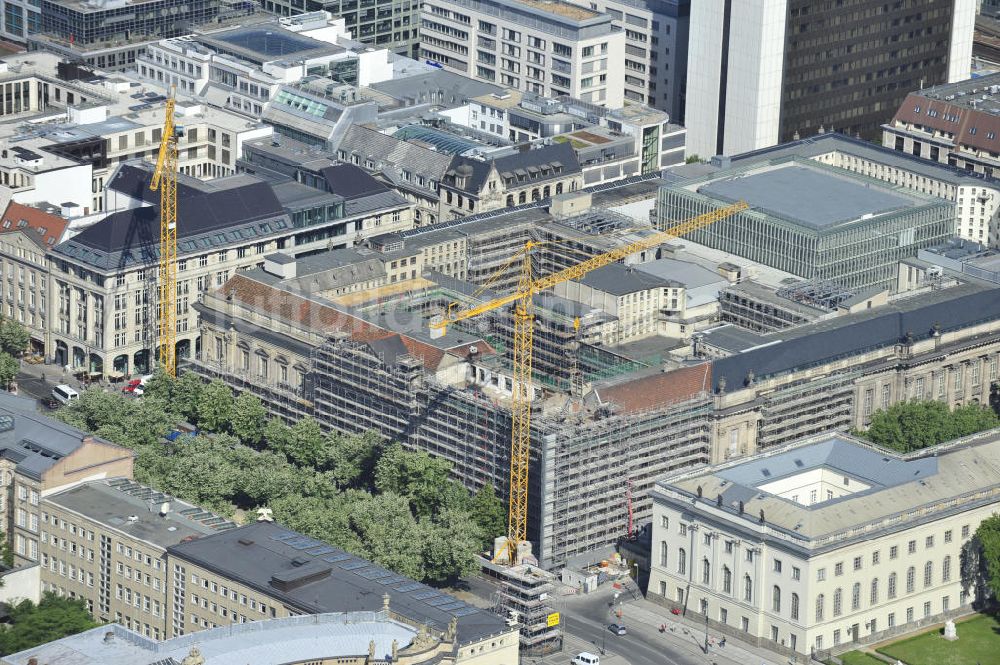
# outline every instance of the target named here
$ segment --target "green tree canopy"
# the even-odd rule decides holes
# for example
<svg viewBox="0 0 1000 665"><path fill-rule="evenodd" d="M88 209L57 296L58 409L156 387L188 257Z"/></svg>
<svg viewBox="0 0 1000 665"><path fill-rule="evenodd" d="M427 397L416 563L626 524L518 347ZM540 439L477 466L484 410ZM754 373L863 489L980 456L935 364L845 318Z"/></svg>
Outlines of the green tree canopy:
<svg viewBox="0 0 1000 665"><path fill-rule="evenodd" d="M15 378L19 370L19 361L6 352L0 352L0 383L5 389Z"/></svg>
<svg viewBox="0 0 1000 665"><path fill-rule="evenodd" d="M38 605L27 599L10 608L12 623L0 630L0 655L8 655L93 628L99 625L92 620L83 600L61 597L52 592L46 592Z"/></svg>
<svg viewBox="0 0 1000 665"><path fill-rule="evenodd" d="M232 422L232 433L247 445L254 445L259 444L264 435L264 429L267 419L267 411L258 397L249 393L244 392L239 395L234 402Z"/></svg>
<svg viewBox="0 0 1000 665"><path fill-rule="evenodd" d="M202 392L207 384L196 374L190 371L181 373L174 383L173 390L173 407L181 418L196 424L198 420L198 409L201 398Z"/></svg>
<svg viewBox="0 0 1000 665"><path fill-rule="evenodd" d="M24 326L15 320L10 318L4 318L0 323L0 351L11 355L16 356L25 351L28 347L30 340L30 334Z"/></svg>
<svg viewBox="0 0 1000 665"><path fill-rule="evenodd" d="M507 507L497 495L492 485L484 485L473 497L470 506L471 516L484 535L482 544L485 549L491 549L495 538L506 534L508 525Z"/></svg>
<svg viewBox="0 0 1000 665"><path fill-rule="evenodd" d="M242 394L236 401L223 383L204 384L183 374L176 380L167 378L138 400L94 389L83 392L80 399L56 412L56 416L68 423L135 450L135 476L138 481L227 516L267 505L282 524L377 562L390 569L430 583L444 583L466 573L475 562L477 552L505 527L503 507L490 488L471 497L463 486L449 478L450 464L423 453L409 452L394 444L385 449L377 434L351 435L323 432L316 420L306 417L290 428L279 419L265 420L264 408L256 398ZM165 445L162 438L176 423L185 409L194 410L205 433Z"/></svg>
<svg viewBox="0 0 1000 665"><path fill-rule="evenodd" d="M381 451L381 443L376 434L372 432L357 436L349 436L331 432L327 439L327 465L334 480L340 488L369 488L373 486L375 465Z"/></svg>
<svg viewBox="0 0 1000 665"><path fill-rule="evenodd" d="M996 413L989 407L972 404L950 411L945 403L934 401L912 401L895 404L884 411L880 410L875 413L867 431L856 431L855 433L881 446L902 452L909 452L988 429L1000 426Z"/></svg>
<svg viewBox="0 0 1000 665"><path fill-rule="evenodd" d="M384 451L377 463L375 473L375 487L379 492L396 494L406 498L417 516L424 517L434 514L441 505L444 491L450 483L451 464L445 460L433 457L424 451L413 452L404 450L400 444L393 444Z"/></svg>
<svg viewBox="0 0 1000 665"><path fill-rule="evenodd" d="M963 558L972 555L976 560L970 565L963 560L963 582L968 588L970 584L967 576L969 571L979 578L975 581L976 591L983 589L994 599L1000 598L1000 515L994 514L979 525L970 544L972 552L963 551Z"/></svg>
<svg viewBox="0 0 1000 665"><path fill-rule="evenodd" d="M231 389L220 380L216 379L202 388L197 405L197 420L200 427L211 432L228 432L233 415L234 400Z"/></svg>

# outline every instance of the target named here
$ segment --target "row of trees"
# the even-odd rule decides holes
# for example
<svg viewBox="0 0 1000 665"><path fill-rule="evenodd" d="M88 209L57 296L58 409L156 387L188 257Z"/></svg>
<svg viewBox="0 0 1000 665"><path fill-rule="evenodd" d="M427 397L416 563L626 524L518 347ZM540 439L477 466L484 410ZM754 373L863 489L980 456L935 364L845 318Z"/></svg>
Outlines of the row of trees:
<svg viewBox="0 0 1000 665"><path fill-rule="evenodd" d="M38 605L29 600L25 600L10 607L10 623L0 628L0 655L8 655L99 626L92 619L83 600L61 597L52 592L46 592Z"/></svg>
<svg viewBox="0 0 1000 665"><path fill-rule="evenodd" d="M896 404L875 413L867 431L854 431L855 435L865 438L881 446L902 452L909 452L1000 426L1000 419L991 407L973 404L950 410L946 404L936 401L910 401Z"/></svg>
<svg viewBox="0 0 1000 665"><path fill-rule="evenodd" d="M476 568L476 555L506 528L506 509L489 485L473 495L449 477L451 464L422 452L407 451L397 444L385 444L374 434L352 436L324 432L313 418L303 418L290 427L277 419L269 419L258 397L244 393L235 398L229 388L219 381L206 384L189 372L175 379L159 372L149 381L141 401L96 390L85 391L79 400L56 413L63 421L136 451L135 479L178 497L229 516L267 505L280 523L422 581L444 585ZM180 418L195 423L200 435L165 445L162 438Z"/></svg>
<svg viewBox="0 0 1000 665"><path fill-rule="evenodd" d="M2 318L0 322L0 385L7 387L16 378L20 365L17 359L27 348L30 341L30 334L21 324L11 318Z"/></svg>

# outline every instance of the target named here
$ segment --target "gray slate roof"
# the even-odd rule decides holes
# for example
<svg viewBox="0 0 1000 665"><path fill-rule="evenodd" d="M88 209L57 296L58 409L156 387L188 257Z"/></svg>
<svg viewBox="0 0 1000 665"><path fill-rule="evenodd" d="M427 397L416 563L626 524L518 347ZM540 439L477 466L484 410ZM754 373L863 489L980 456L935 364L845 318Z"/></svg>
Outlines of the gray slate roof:
<svg viewBox="0 0 1000 665"><path fill-rule="evenodd" d="M406 170L415 175L422 175L425 179L439 181L450 164L452 157L425 147L384 134L374 129L354 124L347 131L338 147L348 155L357 154L364 158L370 158L377 163L382 162ZM413 178L408 182L415 186Z"/></svg>
<svg viewBox="0 0 1000 665"><path fill-rule="evenodd" d="M751 370L758 379L828 362L836 358L858 354L867 349L878 348L898 343L910 332L915 340L925 339L932 335L935 324L939 324L942 331L959 329L976 323L1000 318L1000 289L990 289L948 299L912 309L905 309L906 303L880 308L884 313L873 316L853 316L832 320L836 327L814 324L797 329L796 336L765 347L713 361L712 374L714 387L723 376L731 388L741 386ZM788 333L779 332L769 336L768 341L782 340Z"/></svg>
<svg viewBox="0 0 1000 665"><path fill-rule="evenodd" d="M492 165L500 175L522 172L526 175L524 181L515 184L519 187L566 177L566 175L582 172L575 151L569 143L557 143L535 149L527 149L489 161L459 156L454 157L445 179L451 186L473 194L478 194L484 187ZM471 168L471 174L464 187L459 188L455 185L452 171L458 173L462 166ZM536 169L543 165L551 165L557 163L562 166L560 174L551 171L546 175Z"/></svg>
<svg viewBox="0 0 1000 665"><path fill-rule="evenodd" d="M453 617L458 617L458 641L463 644L506 631L505 621L496 614L467 604L450 595L386 570L375 564L271 522L259 522L170 547L170 553L237 582L279 598L288 606L309 614L381 610L383 594L389 594L392 611L440 630L445 630ZM284 592L275 587L275 582L285 587Z"/></svg>
<svg viewBox="0 0 1000 665"><path fill-rule="evenodd" d="M75 452L82 444L86 433L38 412L35 400L0 391L0 456L15 462L18 472L39 481L42 475L61 460ZM129 453L123 448L123 456ZM106 445L115 445L101 440Z"/></svg>

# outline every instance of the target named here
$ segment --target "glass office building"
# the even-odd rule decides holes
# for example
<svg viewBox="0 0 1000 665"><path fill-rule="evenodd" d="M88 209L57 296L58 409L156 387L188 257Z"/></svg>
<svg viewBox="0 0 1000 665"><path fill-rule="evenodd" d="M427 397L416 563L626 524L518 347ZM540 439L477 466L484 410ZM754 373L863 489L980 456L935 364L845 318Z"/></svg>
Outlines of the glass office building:
<svg viewBox="0 0 1000 665"><path fill-rule="evenodd" d="M699 180L663 185L658 194L656 216L658 227L665 228L676 222L744 199L751 208L684 237L691 240L806 279L828 280L849 289L892 288L899 260L916 256L918 249L941 243L954 234L954 209L947 201L909 192L866 177L853 175L805 159L791 158L723 170Z"/></svg>

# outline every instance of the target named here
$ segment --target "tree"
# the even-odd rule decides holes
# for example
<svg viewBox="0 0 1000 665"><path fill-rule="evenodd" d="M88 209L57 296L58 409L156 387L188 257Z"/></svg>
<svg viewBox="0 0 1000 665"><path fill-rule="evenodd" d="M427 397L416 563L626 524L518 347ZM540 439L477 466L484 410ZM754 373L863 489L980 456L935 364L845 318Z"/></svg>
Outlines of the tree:
<svg viewBox="0 0 1000 665"><path fill-rule="evenodd" d="M167 373L162 364L158 363L154 368L152 375L145 383L143 389L143 393L145 397L153 397L158 398L171 405L174 399L174 390L177 380Z"/></svg>
<svg viewBox="0 0 1000 665"><path fill-rule="evenodd" d="M234 402L231 390L220 380L216 379L203 388L198 399L196 412L199 426L204 429L211 432L227 432L233 416L233 408Z"/></svg>
<svg viewBox="0 0 1000 665"><path fill-rule="evenodd" d="M424 579L424 560L421 539L422 534L412 513L407 499L392 492L388 492L359 500L351 505L348 513L350 526L357 536L364 554L369 559L396 572L419 580Z"/></svg>
<svg viewBox="0 0 1000 665"><path fill-rule="evenodd" d="M13 356L17 356L26 350L30 341L30 334L26 328L18 322L10 318L4 318L0 323L0 351L9 354Z"/></svg>
<svg viewBox="0 0 1000 665"><path fill-rule="evenodd" d="M291 462L303 467L316 468L326 459L326 438L318 422L310 417L305 417L296 422L288 434L281 448Z"/></svg>
<svg viewBox="0 0 1000 665"><path fill-rule="evenodd" d="M963 550L963 582L967 590L971 585L977 592L985 590L987 597L1000 598L1000 514L995 514L981 522L970 542L970 550L968 554Z"/></svg>
<svg viewBox="0 0 1000 665"><path fill-rule="evenodd" d="M485 535L468 512L448 508L435 518L421 520L420 525L422 552L424 568L424 580L441 585L453 583L457 578L471 573L478 568L477 553Z"/></svg>
<svg viewBox="0 0 1000 665"><path fill-rule="evenodd" d="M483 534L483 540L482 545L487 549L492 547L493 539L507 533L507 511L505 505L497 495L492 485L484 485L473 497L470 506L472 519L479 527Z"/></svg>
<svg viewBox="0 0 1000 665"><path fill-rule="evenodd" d="M334 499L292 495L288 495L270 503L275 520L287 527L336 546L354 554L365 555L364 548L350 524L349 511L351 504L358 500L370 498L367 494L352 493L337 495Z"/></svg>
<svg viewBox="0 0 1000 665"><path fill-rule="evenodd" d="M29 600L24 600L10 608L11 624L0 632L0 655L8 655L93 628L99 625L92 620L83 600L61 597L52 592L46 592L38 606Z"/></svg>
<svg viewBox="0 0 1000 665"><path fill-rule="evenodd" d="M202 392L206 385L202 378L193 372L188 371L181 374L174 383L173 394L174 408L182 418L190 422L197 423L198 409Z"/></svg>
<svg viewBox="0 0 1000 665"><path fill-rule="evenodd" d="M6 388L9 388L10 383L15 379L19 370L19 361L6 352L0 352L0 385Z"/></svg>
<svg viewBox="0 0 1000 665"><path fill-rule="evenodd" d="M263 436L267 446L273 450L284 451L288 444L289 438L291 433L290 429L280 418L272 417L266 424L264 428Z"/></svg>
<svg viewBox="0 0 1000 665"><path fill-rule="evenodd" d="M371 488L375 466L381 449L381 444L376 434L372 432L354 436L331 432L327 438L327 465L334 480L340 488Z"/></svg>
<svg viewBox="0 0 1000 665"><path fill-rule="evenodd" d="M935 401L912 401L895 404L884 411L880 410L875 413L867 431L854 431L859 435L879 445L902 452L909 452L999 426L1000 420L992 409L974 403L950 412L946 404Z"/></svg>
<svg viewBox="0 0 1000 665"><path fill-rule="evenodd" d="M397 494L408 499L415 514L421 517L430 516L436 513L442 502L442 491L450 481L451 464L445 460L433 457L422 451L414 452L406 451L397 443L385 449L376 466L375 477L375 487L380 492Z"/></svg>
<svg viewBox="0 0 1000 665"><path fill-rule="evenodd" d="M232 433L245 444L252 445L258 444L263 437L265 425L267 421L267 411L258 397L249 393L244 392L237 397L234 403L232 421Z"/></svg>

